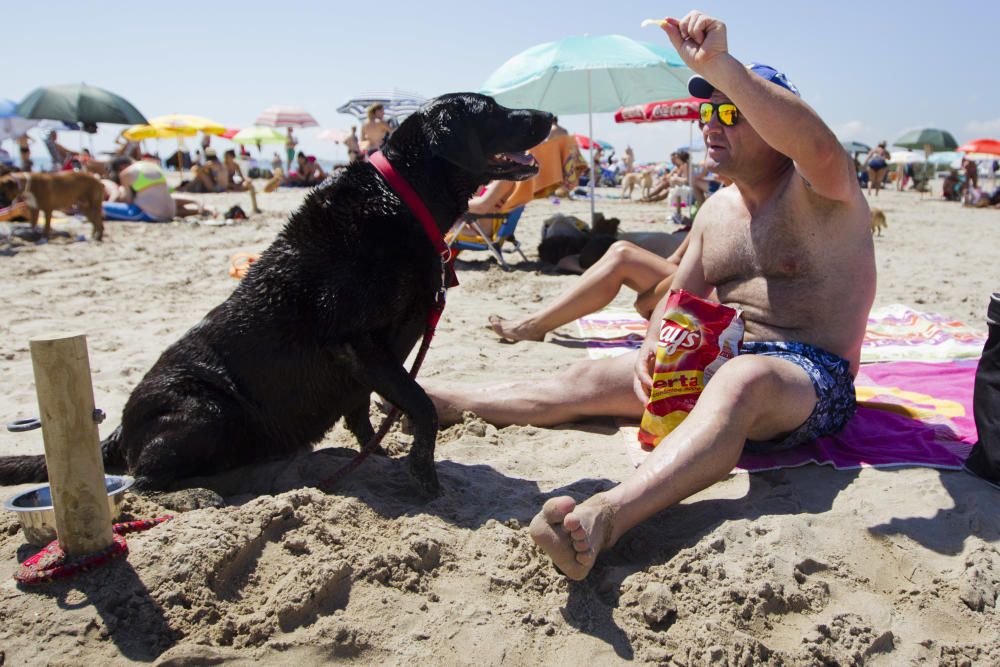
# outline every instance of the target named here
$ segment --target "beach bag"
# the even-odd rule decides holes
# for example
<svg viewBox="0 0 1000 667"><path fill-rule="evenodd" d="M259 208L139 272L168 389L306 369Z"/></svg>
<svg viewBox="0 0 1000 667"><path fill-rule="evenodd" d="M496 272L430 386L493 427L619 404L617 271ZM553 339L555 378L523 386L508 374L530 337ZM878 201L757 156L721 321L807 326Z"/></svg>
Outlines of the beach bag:
<svg viewBox="0 0 1000 667"><path fill-rule="evenodd" d="M672 290L669 294L666 308L660 327L656 355L652 377L652 389L640 425L638 439L644 446L652 448L680 424L694 407L704 387L722 364L739 354L742 346L744 329L740 311L693 295L684 290Z"/></svg>
<svg viewBox="0 0 1000 667"><path fill-rule="evenodd" d="M591 230L589 226L583 221L576 217L563 214L557 214L548 218L543 222L542 233L542 240L557 236L565 236L584 239L588 236Z"/></svg>
<svg viewBox="0 0 1000 667"><path fill-rule="evenodd" d="M978 440L965 463L965 468L996 485L1000 485L1000 292L993 294L987 311L988 337L977 370L974 383L973 410L978 436Z"/></svg>

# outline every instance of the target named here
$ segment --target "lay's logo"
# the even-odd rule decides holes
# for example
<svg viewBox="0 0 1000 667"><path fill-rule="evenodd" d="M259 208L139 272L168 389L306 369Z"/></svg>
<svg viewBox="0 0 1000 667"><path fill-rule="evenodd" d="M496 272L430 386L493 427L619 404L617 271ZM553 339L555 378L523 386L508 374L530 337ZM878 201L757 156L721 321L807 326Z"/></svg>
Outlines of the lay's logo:
<svg viewBox="0 0 1000 667"><path fill-rule="evenodd" d="M699 331L693 331L685 328L669 320L664 320L661 324L661 328L659 340L659 345L663 348L667 355L674 355L679 349L684 350L691 350L695 349L699 346L701 339L701 335Z"/></svg>

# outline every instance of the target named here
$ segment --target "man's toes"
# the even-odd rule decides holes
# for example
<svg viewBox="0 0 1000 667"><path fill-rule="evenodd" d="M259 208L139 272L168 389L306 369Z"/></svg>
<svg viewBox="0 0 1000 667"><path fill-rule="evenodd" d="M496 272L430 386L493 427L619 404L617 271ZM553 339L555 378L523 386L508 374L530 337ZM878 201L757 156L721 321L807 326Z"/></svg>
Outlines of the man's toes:
<svg viewBox="0 0 1000 667"><path fill-rule="evenodd" d="M561 524L569 513L576 507L576 503L574 499L568 496L561 496L552 498L545 502L540 513L549 524Z"/></svg>

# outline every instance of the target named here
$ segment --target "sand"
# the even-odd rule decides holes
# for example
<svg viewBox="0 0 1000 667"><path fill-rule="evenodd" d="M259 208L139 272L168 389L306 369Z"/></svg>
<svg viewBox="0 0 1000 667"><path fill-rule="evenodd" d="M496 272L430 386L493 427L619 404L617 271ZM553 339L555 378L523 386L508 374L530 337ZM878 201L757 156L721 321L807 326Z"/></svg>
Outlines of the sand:
<svg viewBox="0 0 1000 667"><path fill-rule="evenodd" d="M428 503L415 497L401 460L409 439L397 431L389 435L390 458L373 457L329 495L311 488L347 460L356 444L339 425L311 455L215 479L230 506L184 512L148 532L130 535L128 558L66 582L22 590L10 579L18 560L32 554L12 513L0 513L0 663L62 664L150 662L173 665L249 663L312 665L337 660L384 664L715 664L1000 664L999 492L963 473L919 468L838 472L821 466L731 477L632 531L602 558L586 582L569 584L532 545L525 527L544 500L556 492L583 498L626 477L632 469L617 428L609 419L551 429L490 426L472 417L441 432L436 456L444 494ZM108 415L102 434L116 426L127 395L161 352L235 287L227 272L230 255L264 249L303 193L284 191L259 197L264 214L234 225L108 223L104 244L58 240L46 245L20 244L0 259L6 286L0 329L0 414L5 422L37 413L28 340L57 333L87 333L97 403ZM459 278L421 377L441 382L491 380L545 372L585 357L572 324L540 343L501 344L485 327L488 313L524 314L572 284L576 277L543 272L535 261L541 221L557 211L585 215L586 203L541 201L530 204L517 232L532 262L505 274L483 254L464 255ZM982 326L989 294L1000 286L996 249L1000 211L975 209L889 191L878 198L890 226L876 242L879 278L876 306L899 302ZM626 232L670 231L661 206L601 201L598 209L621 218ZM0 453L41 453L41 431L0 434ZM126 516L145 519L166 513L151 500L128 494ZM202 197L219 211L246 200L236 194ZM89 235L89 225L69 220L56 228ZM628 307L632 297L624 292L615 303Z"/></svg>

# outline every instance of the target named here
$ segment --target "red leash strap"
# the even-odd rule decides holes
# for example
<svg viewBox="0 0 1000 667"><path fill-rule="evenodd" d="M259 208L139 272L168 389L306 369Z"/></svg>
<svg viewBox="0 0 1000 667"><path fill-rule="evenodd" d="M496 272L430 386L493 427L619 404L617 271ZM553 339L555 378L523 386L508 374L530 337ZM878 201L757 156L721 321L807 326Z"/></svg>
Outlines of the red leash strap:
<svg viewBox="0 0 1000 667"><path fill-rule="evenodd" d="M402 175L396 171L382 153L378 151L369 156L369 161L401 199L423 226L425 233L432 243L440 256L447 281L442 285L446 288L457 286L458 282L454 269L454 258L450 248L445 243L440 233L433 217L419 196Z"/></svg>
<svg viewBox="0 0 1000 667"><path fill-rule="evenodd" d="M442 280L440 289L436 296L434 306L429 314L421 345L409 374L411 379L415 378L425 358L444 308L447 289L458 285L458 280L453 267L454 257L439 232L435 222L427 207L409 184L391 165L381 152L376 152L368 157L369 161L422 224L425 232L437 251L441 260ZM352 460L340 468L330 477L321 483L319 488L326 491L347 475L354 471L378 446L400 414L398 409L395 405L384 419L375 435Z"/></svg>
<svg viewBox="0 0 1000 667"><path fill-rule="evenodd" d="M61 548L58 539L52 542L37 553L23 562L13 576L18 583L26 585L35 585L45 583L72 576L78 573L94 569L128 553L128 548L123 534L147 530L173 517L169 515L154 519L113 524L113 543L102 551L69 559Z"/></svg>
<svg viewBox="0 0 1000 667"><path fill-rule="evenodd" d="M352 460L340 468L332 475L320 484L319 488L324 491L328 491L338 482L359 467L364 460L375 450L398 418L400 413L400 409L394 406L384 418L376 434L364 446ZM436 323L443 309L443 301L440 306L436 305L429 318L434 324L429 321L423 337L422 343L409 374L411 378L415 378L430 346L434 333Z"/></svg>

